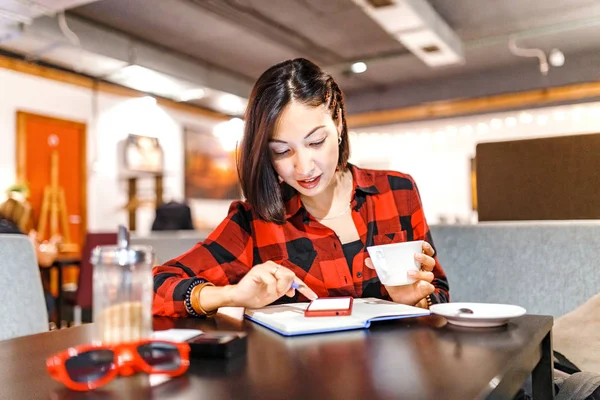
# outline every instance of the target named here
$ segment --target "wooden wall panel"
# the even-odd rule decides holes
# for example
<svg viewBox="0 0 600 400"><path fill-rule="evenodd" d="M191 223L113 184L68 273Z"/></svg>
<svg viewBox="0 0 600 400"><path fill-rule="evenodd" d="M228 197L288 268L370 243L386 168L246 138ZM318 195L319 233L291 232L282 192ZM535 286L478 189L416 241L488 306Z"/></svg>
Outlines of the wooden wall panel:
<svg viewBox="0 0 600 400"><path fill-rule="evenodd" d="M600 134L586 134L584 135L565 136L478 144L476 150L477 192L478 215L480 221L539 220L600 219Z"/></svg>

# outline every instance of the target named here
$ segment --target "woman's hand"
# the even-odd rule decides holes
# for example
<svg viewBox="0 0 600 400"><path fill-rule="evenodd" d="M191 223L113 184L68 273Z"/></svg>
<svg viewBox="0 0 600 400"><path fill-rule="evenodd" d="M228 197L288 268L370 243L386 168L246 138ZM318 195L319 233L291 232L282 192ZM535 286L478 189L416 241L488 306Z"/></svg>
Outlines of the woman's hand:
<svg viewBox="0 0 600 400"><path fill-rule="evenodd" d="M436 264L434 257L434 251L430 244L424 241L422 248L423 253L417 253L413 256L421 265L421 271L409 271L408 276L417 280L413 283L408 285L396 286L385 286L390 296L394 302L410 305L426 306L427 303L423 301L427 296L434 292L435 288L431 283L434 278L432 271ZM374 269L371 259L369 257L364 261L367 267Z"/></svg>
<svg viewBox="0 0 600 400"><path fill-rule="evenodd" d="M298 284L298 290L311 301L318 296L309 288L289 269L271 261L265 263L254 266L236 285L231 286L230 291L231 302L234 306L252 308L258 308L263 307L275 301L285 294L289 297L295 296L295 289L291 286L294 282Z"/></svg>

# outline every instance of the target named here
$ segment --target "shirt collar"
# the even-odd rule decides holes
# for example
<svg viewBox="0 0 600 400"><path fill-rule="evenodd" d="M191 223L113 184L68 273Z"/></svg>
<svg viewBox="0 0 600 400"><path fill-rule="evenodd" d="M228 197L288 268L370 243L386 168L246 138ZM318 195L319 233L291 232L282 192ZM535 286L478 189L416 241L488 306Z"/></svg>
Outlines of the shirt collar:
<svg viewBox="0 0 600 400"><path fill-rule="evenodd" d="M375 181L372 174L365 170L357 167L349 163L349 167L352 173L354 183L355 191L361 191L367 194L379 194L380 192L376 186Z"/></svg>
<svg viewBox="0 0 600 400"><path fill-rule="evenodd" d="M365 194L371 195L380 193L375 184L375 181L372 175L367 171L348 163L348 167L352 173L354 188L354 197L358 192L362 192ZM285 219L289 219L297 214L301 209L305 215L306 211L303 206L299 195L295 189L285 183L281 183L282 196L285 204L286 212Z"/></svg>

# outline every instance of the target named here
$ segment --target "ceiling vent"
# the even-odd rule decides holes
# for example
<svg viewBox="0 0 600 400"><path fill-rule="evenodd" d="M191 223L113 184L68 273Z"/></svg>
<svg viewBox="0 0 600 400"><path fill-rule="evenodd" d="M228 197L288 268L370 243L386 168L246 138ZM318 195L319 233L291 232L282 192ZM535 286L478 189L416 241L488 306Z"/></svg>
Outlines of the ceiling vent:
<svg viewBox="0 0 600 400"><path fill-rule="evenodd" d="M392 36L402 43L406 48L422 60L428 66L437 67L460 64L464 64L464 52L461 40L445 21L440 17L426 0L352 0L358 5L385 30Z"/></svg>
<svg viewBox="0 0 600 400"><path fill-rule="evenodd" d="M45 15L51 16L70 8L93 2L94 0L2 0L0 3L0 43L19 37L23 31L22 26L31 24L35 18Z"/></svg>
<svg viewBox="0 0 600 400"><path fill-rule="evenodd" d="M6 34L7 39L0 41L0 49L23 56L27 60L38 60L125 86L149 94L186 102L233 116L242 116L247 102L246 98L252 87L252 82L209 65L199 63L189 57L165 51L161 48L134 39L122 33L105 28L70 15L64 16L64 23L78 40L72 41L61 27L60 18L53 18L45 16L37 17L30 25L19 24L22 28L19 35L10 37L10 32ZM0 39L4 33L0 26Z"/></svg>
<svg viewBox="0 0 600 400"><path fill-rule="evenodd" d="M5 22L13 22L31 24L34 18L44 15L53 15L64 10L75 7L95 1L96 0L4 0L0 2L0 21Z"/></svg>

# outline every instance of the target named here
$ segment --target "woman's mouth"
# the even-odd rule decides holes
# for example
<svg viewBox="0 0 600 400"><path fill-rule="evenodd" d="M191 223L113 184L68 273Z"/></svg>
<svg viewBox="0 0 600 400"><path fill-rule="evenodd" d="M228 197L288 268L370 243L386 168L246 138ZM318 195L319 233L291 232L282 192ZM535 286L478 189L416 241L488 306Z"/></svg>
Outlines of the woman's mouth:
<svg viewBox="0 0 600 400"><path fill-rule="evenodd" d="M320 174L319 176L312 178L304 180L297 180L298 184L302 187L306 189L311 189L315 187L319 184L321 176Z"/></svg>

